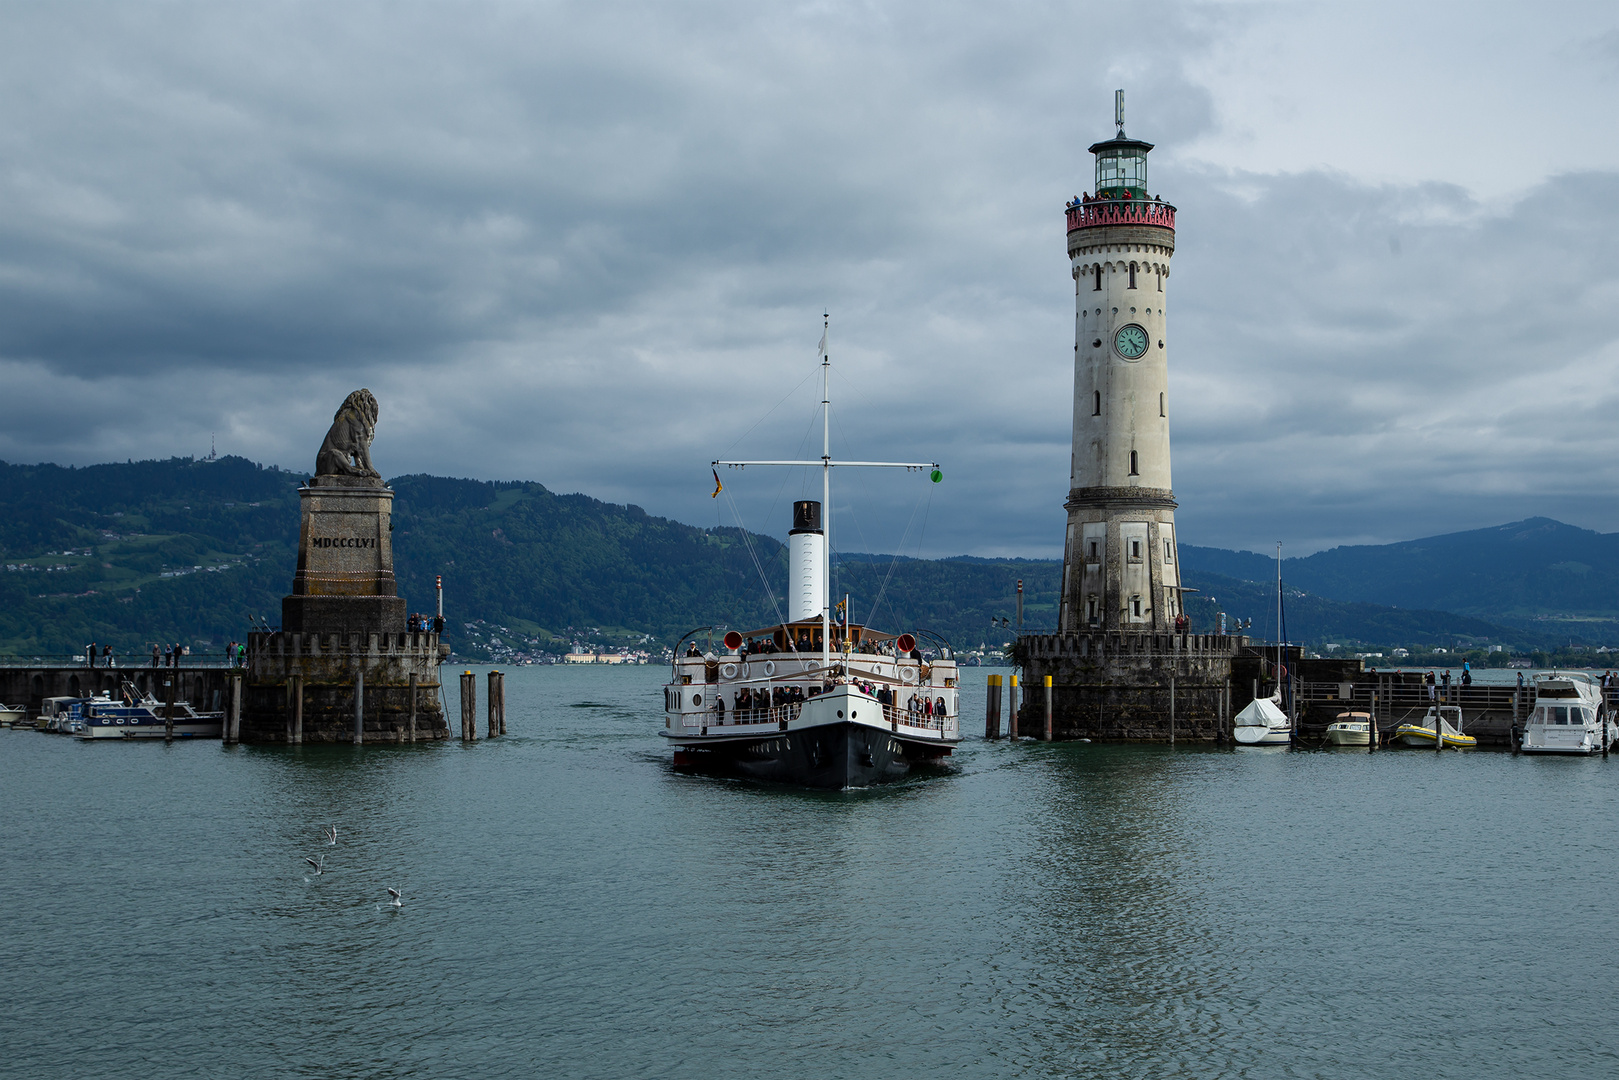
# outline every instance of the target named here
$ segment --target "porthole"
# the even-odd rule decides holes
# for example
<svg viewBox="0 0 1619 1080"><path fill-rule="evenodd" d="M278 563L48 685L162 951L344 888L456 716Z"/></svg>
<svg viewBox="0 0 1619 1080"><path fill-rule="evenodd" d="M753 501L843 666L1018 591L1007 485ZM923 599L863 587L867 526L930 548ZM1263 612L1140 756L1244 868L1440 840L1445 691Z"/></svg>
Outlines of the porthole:
<svg viewBox="0 0 1619 1080"><path fill-rule="evenodd" d="M702 698L701 694L693 694L692 699L692 703L693 707L700 707L702 704Z"/></svg>
<svg viewBox="0 0 1619 1080"><path fill-rule="evenodd" d="M839 719L843 718L843 711L838 709L836 714Z"/></svg>

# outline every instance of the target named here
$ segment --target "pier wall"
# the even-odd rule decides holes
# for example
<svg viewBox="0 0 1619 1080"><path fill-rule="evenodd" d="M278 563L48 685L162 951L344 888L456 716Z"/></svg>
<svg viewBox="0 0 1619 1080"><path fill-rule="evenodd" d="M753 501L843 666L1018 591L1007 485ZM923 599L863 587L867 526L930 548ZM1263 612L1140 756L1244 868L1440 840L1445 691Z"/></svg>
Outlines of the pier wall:
<svg viewBox="0 0 1619 1080"><path fill-rule="evenodd" d="M439 666L446 652L436 634L426 632L319 634L274 632L250 634L240 741L255 743L321 742L399 742L444 740L450 735L440 695ZM356 691L363 688L361 739L355 740ZM414 700L414 729L410 717Z"/></svg>

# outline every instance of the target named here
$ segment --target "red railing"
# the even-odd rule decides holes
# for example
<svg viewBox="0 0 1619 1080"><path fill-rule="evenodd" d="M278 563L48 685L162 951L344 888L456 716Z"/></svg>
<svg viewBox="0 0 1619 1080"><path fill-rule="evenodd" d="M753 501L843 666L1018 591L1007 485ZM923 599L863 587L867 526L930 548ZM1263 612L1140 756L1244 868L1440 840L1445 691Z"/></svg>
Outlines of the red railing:
<svg viewBox="0 0 1619 1080"><path fill-rule="evenodd" d="M1132 200L1100 200L1070 205L1067 209L1067 229L1071 232L1079 229L1119 225L1149 225L1174 229L1176 208L1169 204L1145 199Z"/></svg>

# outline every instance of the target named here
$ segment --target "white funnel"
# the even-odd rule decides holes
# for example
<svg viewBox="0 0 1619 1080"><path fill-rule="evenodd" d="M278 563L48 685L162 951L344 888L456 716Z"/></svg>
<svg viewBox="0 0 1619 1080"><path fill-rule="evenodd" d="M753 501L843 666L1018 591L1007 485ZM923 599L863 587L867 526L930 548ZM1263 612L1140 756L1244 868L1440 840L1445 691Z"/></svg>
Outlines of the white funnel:
<svg viewBox="0 0 1619 1080"><path fill-rule="evenodd" d="M814 501L797 501L793 506L794 521L789 536L789 585L788 590L789 620L794 622L820 618L824 604L824 534L821 527L821 503Z"/></svg>

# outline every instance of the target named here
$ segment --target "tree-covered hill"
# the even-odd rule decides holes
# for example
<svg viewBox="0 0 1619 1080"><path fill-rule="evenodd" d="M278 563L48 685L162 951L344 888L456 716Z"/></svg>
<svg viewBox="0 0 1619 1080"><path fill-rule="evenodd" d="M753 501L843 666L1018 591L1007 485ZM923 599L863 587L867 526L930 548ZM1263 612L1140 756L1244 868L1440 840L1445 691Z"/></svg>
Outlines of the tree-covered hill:
<svg viewBox="0 0 1619 1080"><path fill-rule="evenodd" d="M126 656L165 641L215 645L243 637L256 617L275 625L295 567L300 474L228 457L217 461L178 459L72 468L0 464L0 653L71 654L93 640ZM554 651L576 642L607 644L645 638L667 644L698 625L764 626L785 606L786 552L781 541L735 529L698 528L580 495L559 495L534 482L491 482L413 475L396 478L393 543L401 591L413 611L431 611L435 575L444 575L450 642L467 655L478 651L467 625L494 625ZM1569 551L1591 547L1584 577L1608 580L1599 536L1548 521L1506 527L1507 539L1468 534L1385 548L1343 549L1287 564L1288 627L1293 640L1415 645L1461 638L1528 646L1568 636L1567 626L1493 625L1468 583L1524 608L1543 594L1559 599L1558 576L1576 574ZM1061 568L1055 560L922 559L849 554L834 564L834 593L850 595L853 618L886 628L931 630L960 646L997 645L1011 637L1017 580L1024 580L1026 628L1054 627ZM1268 563L1260 556L1187 547L1181 553L1188 584L1204 590L1188 601L1197 627L1211 629L1216 608L1253 619L1255 633L1273 633L1274 589ZM1450 558L1458 544L1537 552L1512 584L1512 561L1490 555ZM1473 614L1417 609L1428 596L1446 596ZM1368 591L1401 599L1400 607L1360 597ZM1376 590L1355 584L1357 571L1377 580Z"/></svg>

